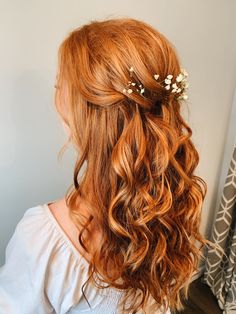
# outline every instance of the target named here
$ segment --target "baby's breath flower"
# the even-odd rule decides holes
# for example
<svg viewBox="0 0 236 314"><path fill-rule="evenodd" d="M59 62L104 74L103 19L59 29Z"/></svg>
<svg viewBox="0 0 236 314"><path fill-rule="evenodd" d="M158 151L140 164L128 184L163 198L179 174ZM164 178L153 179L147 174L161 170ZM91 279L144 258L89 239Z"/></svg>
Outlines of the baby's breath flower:
<svg viewBox="0 0 236 314"><path fill-rule="evenodd" d="M166 78L162 81L159 83L163 85L167 91L171 89L171 93L175 93L179 94L178 98L176 99L184 99L184 100L188 99L188 95L186 93L186 89L188 88L189 84L186 79L188 75L187 71L181 67L181 71L176 78L172 85L173 74L168 74ZM143 95L145 91L145 88L140 82L128 81L128 89L123 89L123 92L127 92L130 94L134 91L131 86L136 86L135 90L141 95ZM133 79L133 74L134 70L132 66L129 69L131 79L132 77ZM153 76L156 81L159 79L160 75L158 74L154 74Z"/></svg>

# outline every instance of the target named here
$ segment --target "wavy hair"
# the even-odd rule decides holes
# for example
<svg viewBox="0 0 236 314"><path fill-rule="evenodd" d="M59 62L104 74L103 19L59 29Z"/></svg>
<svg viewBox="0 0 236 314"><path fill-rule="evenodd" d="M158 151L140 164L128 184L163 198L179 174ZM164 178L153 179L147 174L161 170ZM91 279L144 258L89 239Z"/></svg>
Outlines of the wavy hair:
<svg viewBox="0 0 236 314"><path fill-rule="evenodd" d="M207 190L207 186L204 180L194 173L199 161L199 155L191 139L192 131L181 115L180 111L182 103L174 98L163 86L153 79L153 73L159 73L161 81L170 73L176 78L181 69L175 48L166 37L147 23L130 18L94 20L70 32L60 45L58 52L58 64L56 102L56 108L71 132L70 138L78 153L74 169L73 186L66 192L66 201L72 219L80 231L79 243L89 253L89 226L93 221L102 234L101 245L95 251L89 265L89 277L86 283L92 280L95 285L101 289L105 286L96 281L93 275L99 274L100 282L125 292L121 301L122 313L135 313L141 309L145 311L150 296L154 300L152 313L164 305L166 311L168 306L172 311L183 309L182 298L187 298L191 278L198 267L204 245L214 245L200 233L201 210ZM138 79L145 87L144 95L137 93L125 94L123 90L129 80L129 68L132 66ZM78 206L80 198L85 200L91 210L89 217L82 217ZM86 162L84 173L79 177L80 170ZM81 238L87 229L87 237ZM129 308L125 307L129 297Z"/></svg>

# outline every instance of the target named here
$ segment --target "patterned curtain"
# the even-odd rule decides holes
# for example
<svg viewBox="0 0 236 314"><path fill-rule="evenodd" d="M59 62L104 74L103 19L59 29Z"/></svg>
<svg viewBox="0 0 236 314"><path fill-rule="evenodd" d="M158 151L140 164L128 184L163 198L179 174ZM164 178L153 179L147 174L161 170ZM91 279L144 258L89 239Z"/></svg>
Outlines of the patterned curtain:
<svg viewBox="0 0 236 314"><path fill-rule="evenodd" d="M216 297L220 308L222 309L224 314L236 314L236 146L235 146L224 186L218 211L214 223L211 241L220 245L227 256L226 258L222 253L211 248L208 248L205 261L205 270L202 278L202 282L207 284L211 289L213 293Z"/></svg>

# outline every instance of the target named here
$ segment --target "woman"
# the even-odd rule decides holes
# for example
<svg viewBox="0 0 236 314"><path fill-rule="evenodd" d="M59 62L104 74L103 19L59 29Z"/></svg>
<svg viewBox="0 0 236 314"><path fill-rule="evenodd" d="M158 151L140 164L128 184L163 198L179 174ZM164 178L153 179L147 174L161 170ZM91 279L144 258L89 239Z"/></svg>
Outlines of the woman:
<svg viewBox="0 0 236 314"><path fill-rule="evenodd" d="M56 108L62 119L69 140L79 155L74 170L74 185L61 200L27 209L6 249L6 263L0 270L0 305L1 313L135 313L169 313L183 308L181 297L186 298L190 280L198 265L203 245L210 242L199 233L201 209L207 188L204 180L194 174L199 161L199 155L191 139L192 131L179 113L187 98L187 72L181 67L174 47L163 34L144 22L126 18L90 22L72 31L60 45L55 98ZM81 168L85 163L87 168L78 179ZM200 249L195 241L200 242Z"/></svg>

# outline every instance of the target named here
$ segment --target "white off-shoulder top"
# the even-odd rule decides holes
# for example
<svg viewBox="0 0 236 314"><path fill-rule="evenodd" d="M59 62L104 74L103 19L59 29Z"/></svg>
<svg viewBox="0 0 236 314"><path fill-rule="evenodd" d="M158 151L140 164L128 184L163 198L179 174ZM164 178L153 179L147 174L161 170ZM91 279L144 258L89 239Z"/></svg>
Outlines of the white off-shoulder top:
<svg viewBox="0 0 236 314"><path fill-rule="evenodd" d="M18 223L12 236L6 247L5 263L0 269L0 314L46 314L50 313L63 314L67 313L74 314L82 313L105 314L118 314L118 303L123 291L115 288L99 289L91 283L84 285L83 290L89 304L87 302L82 293L82 287L88 277L88 269L89 265L86 259L80 254L56 220L49 208L47 203L27 209L21 219ZM169 308L166 314L171 314ZM166 313L161 311L157 313Z"/></svg>

